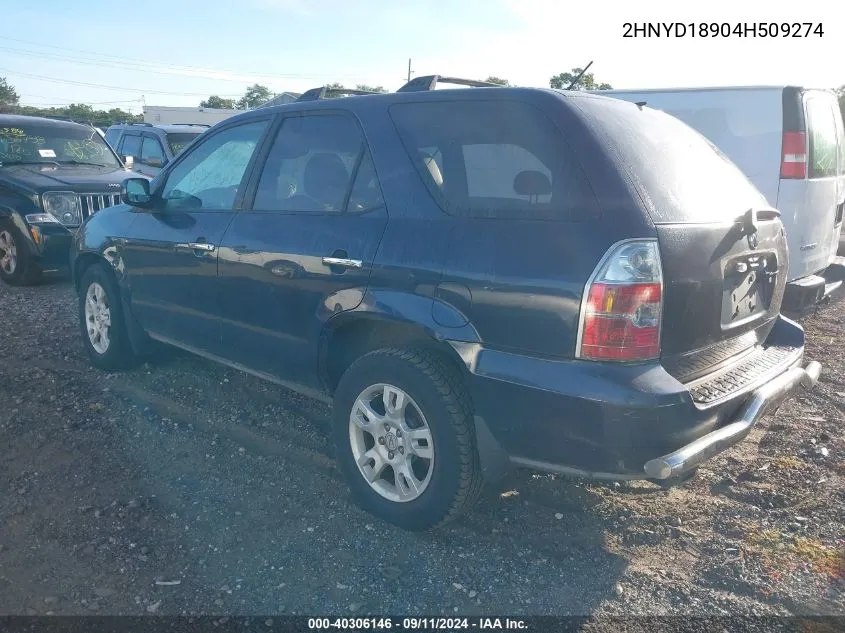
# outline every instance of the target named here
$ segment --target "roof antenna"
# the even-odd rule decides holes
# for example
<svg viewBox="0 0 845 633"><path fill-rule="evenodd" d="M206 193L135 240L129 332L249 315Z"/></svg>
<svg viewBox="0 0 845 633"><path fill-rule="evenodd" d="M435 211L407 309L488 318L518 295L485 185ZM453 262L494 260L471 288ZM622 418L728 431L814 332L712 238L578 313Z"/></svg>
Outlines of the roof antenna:
<svg viewBox="0 0 845 633"><path fill-rule="evenodd" d="M647 105L647 102L645 101L639 101L634 103L641 111L643 107Z"/></svg>
<svg viewBox="0 0 845 633"><path fill-rule="evenodd" d="M590 61L586 66L579 74L571 83L565 90L572 90L573 88L578 82L590 67L594 61Z"/></svg>

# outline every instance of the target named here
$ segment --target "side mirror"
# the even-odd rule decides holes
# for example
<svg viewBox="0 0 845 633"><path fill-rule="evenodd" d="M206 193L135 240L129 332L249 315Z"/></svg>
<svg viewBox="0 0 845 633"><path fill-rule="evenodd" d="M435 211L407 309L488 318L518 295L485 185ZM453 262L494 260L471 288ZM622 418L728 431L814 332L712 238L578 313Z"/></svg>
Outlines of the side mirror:
<svg viewBox="0 0 845 633"><path fill-rule="evenodd" d="M124 181L121 188L121 199L123 203L131 206L142 207L146 207L150 206L152 199L149 186L149 180L142 178L129 178Z"/></svg>
<svg viewBox="0 0 845 633"><path fill-rule="evenodd" d="M125 164L128 169L132 169L134 166L134 157L130 155L126 155L124 159Z"/></svg>

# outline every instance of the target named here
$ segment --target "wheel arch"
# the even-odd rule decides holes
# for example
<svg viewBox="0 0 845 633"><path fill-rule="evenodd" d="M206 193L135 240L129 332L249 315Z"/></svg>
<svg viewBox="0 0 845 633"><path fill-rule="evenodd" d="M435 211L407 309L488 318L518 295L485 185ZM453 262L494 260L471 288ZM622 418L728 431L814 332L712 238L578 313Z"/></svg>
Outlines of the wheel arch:
<svg viewBox="0 0 845 633"><path fill-rule="evenodd" d="M437 355L459 370L462 376L468 372L467 365L448 338L449 329L440 326L432 320L424 322L407 319L395 314L365 310L353 310L335 316L327 322L320 337L318 360L318 372L324 388L332 395L342 375L353 362L370 351L388 347L412 347L425 349Z"/></svg>

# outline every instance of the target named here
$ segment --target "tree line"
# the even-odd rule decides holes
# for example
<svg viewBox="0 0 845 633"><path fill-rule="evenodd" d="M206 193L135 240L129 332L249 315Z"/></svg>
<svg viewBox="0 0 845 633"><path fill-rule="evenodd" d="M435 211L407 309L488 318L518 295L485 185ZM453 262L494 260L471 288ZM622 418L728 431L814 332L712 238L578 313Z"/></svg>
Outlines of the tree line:
<svg viewBox="0 0 845 633"><path fill-rule="evenodd" d="M114 108L107 110L96 110L89 104L71 104L67 106L46 108L19 105L19 96L15 89L4 77L0 77L0 113L13 113L37 116L48 116L66 118L90 123L100 126L106 126L122 122L141 122L144 117L140 114L134 115L119 108ZM233 109L249 109L262 105L274 97L275 93L266 86L255 84L247 88L243 96L238 100L212 95L200 102L199 107ZM559 89L566 88L574 81L573 90L603 90L612 89L611 84L595 80L594 73L585 73L579 78L583 68L574 68L569 72L561 73L550 78L549 83L550 87ZM355 84L354 89L375 92L387 92L382 86L372 86L364 84ZM509 80L495 76L489 76L485 81L504 86L513 86ZM838 89L840 108L845 119L845 84ZM339 82L329 84L329 88L344 88Z"/></svg>
<svg viewBox="0 0 845 633"><path fill-rule="evenodd" d="M214 94L199 103L199 107L210 108L235 109L248 109L260 106L269 101L277 95L266 86L259 84L254 84L247 89L243 97L239 99L224 98ZM578 77L582 72L583 68L573 68L569 73L561 73L550 78L549 83L551 88L566 88L574 82L573 89L582 90L599 90L612 89L611 84L596 81L593 73L584 73L579 79ZM364 91L381 93L386 91L384 87L364 84L356 84L351 88ZM489 76L485 81L504 86L515 86L509 80L494 76ZM336 81L327 85L328 88L340 89L349 88Z"/></svg>
<svg viewBox="0 0 845 633"><path fill-rule="evenodd" d="M21 105L19 95L15 89L4 77L0 77L0 113L13 113L34 116L44 116L69 119L102 127L125 122L143 122L143 114L132 114L120 108L113 108L106 110L95 109L92 105L77 103L59 107L42 107ZM269 87L256 83L246 89L242 97L237 99L211 95L199 103L200 107L211 108L247 110L265 104L276 95ZM571 72L558 74L550 78L549 85L553 88L567 88L581 72L582 68L573 68ZM597 82L592 73L586 73L575 82L573 89L583 90L611 88L610 84ZM362 84L355 84L354 89L373 92L386 92L385 87ZM504 86L513 86L509 80L495 76L489 76L486 81ZM335 82L328 85L329 88L345 88L342 84Z"/></svg>

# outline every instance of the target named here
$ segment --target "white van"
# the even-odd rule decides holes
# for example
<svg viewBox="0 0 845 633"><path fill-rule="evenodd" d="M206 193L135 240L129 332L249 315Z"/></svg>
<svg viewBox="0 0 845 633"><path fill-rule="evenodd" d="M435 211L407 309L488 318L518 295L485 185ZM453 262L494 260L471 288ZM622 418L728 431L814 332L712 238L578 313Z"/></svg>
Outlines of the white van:
<svg viewBox="0 0 845 633"><path fill-rule="evenodd" d="M832 279L842 279L842 268L835 264L845 206L845 133L836 95L832 91L809 89L791 86L771 87L734 87L679 89L619 90L595 91L601 95L619 98L664 111L683 121L704 135L737 165L765 196L770 204L781 212L786 231L789 250L789 282L782 305L786 311L799 311L823 298L840 284Z"/></svg>

